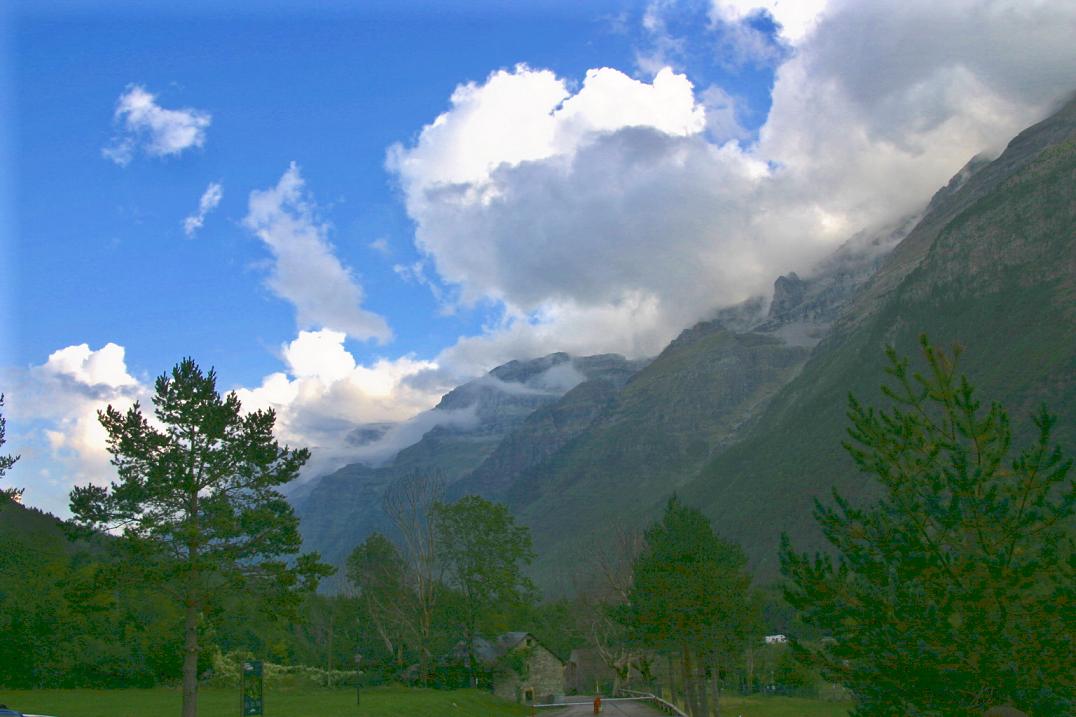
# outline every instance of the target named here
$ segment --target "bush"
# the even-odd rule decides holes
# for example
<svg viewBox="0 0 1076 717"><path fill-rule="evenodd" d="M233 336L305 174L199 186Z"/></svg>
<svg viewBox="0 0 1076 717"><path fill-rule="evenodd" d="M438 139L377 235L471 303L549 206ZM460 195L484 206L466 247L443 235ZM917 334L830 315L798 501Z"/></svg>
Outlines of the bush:
<svg viewBox="0 0 1076 717"><path fill-rule="evenodd" d="M329 670L303 665L282 665L270 662L263 662L263 678L265 686L277 688L324 687L354 685L358 674L356 671ZM243 662L254 658L253 654L247 651L238 650L227 653L214 652L212 656L212 667L205 681L208 685L216 687L239 687Z"/></svg>

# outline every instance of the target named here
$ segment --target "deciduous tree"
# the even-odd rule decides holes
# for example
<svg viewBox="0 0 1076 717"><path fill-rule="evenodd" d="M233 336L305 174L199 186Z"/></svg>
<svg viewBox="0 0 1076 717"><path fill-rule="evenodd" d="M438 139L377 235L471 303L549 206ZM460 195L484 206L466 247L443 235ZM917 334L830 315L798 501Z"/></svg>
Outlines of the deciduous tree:
<svg viewBox="0 0 1076 717"><path fill-rule="evenodd" d="M411 589L408 573L408 567L396 546L380 533L374 533L352 551L347 560L347 579L358 591L359 597L388 653L398 664L403 658L404 635L412 631L413 617L417 607L415 595Z"/></svg>
<svg viewBox="0 0 1076 717"><path fill-rule="evenodd" d="M481 614L500 603L518 602L530 598L534 587L521 569L534 557L529 530L525 527L516 525L514 519L503 504L493 503L477 496L467 496L451 504L438 503L433 510L433 521L438 544L438 557L444 567L446 582L461 595L459 622L466 642L470 680L474 684L475 653L474 646Z"/></svg>
<svg viewBox="0 0 1076 717"><path fill-rule="evenodd" d="M401 477L388 488L383 499L384 508L403 540L404 573L407 601L396 606L401 621L409 630L419 654L420 681L425 684L428 679L433 657L432 649L435 627L435 616L439 609L443 592L441 584L441 566L438 560L438 549L432 515L434 508L444 495L444 480L437 471L414 470Z"/></svg>
<svg viewBox="0 0 1076 717"><path fill-rule="evenodd" d="M717 707L718 675L724 661L741 653L747 641L758 628L758 616L749 592L750 578L746 571L746 559L741 547L718 538L705 516L698 510L685 506L675 496L669 500L663 518L646 531L644 549L635 563L627 603L618 612L637 642L657 651L679 656L687 705L691 715L698 717L708 714L712 706ZM710 697L704 677L708 672L713 677Z"/></svg>

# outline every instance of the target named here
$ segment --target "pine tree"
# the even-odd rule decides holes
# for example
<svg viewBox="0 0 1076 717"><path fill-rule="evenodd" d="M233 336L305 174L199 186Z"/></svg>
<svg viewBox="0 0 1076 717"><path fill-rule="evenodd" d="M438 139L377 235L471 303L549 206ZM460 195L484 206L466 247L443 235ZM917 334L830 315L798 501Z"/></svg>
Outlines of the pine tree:
<svg viewBox="0 0 1076 717"><path fill-rule="evenodd" d="M6 473L19 459L19 455L0 455L0 480L4 477ZM17 500L21 498L22 493L22 489L12 488L0 488L0 500ZM6 420L0 412L0 447L3 446L6 440ZM4 402L4 395L0 393L0 409L2 409Z"/></svg>
<svg viewBox="0 0 1076 717"><path fill-rule="evenodd" d="M197 710L197 673L200 623L221 594L255 594L284 610L294 606L300 592L315 587L318 579L332 571L313 554L298 555L301 543L296 516L277 488L293 480L310 455L306 449L281 448L273 436L275 416L272 410L243 413L235 392L222 398L217 391L215 371L204 372L188 357L155 381L154 422L146 418L137 403L124 414L109 406L98 414L119 480L107 488L89 485L73 489L70 508L76 521L83 527L120 533L129 559L125 567L175 600L185 612L182 717L195 717Z"/></svg>
<svg viewBox="0 0 1076 717"><path fill-rule="evenodd" d="M808 623L827 630L833 639L809 654L829 678L850 687L858 702L854 715L979 715L992 706L1008 704L1035 715L1072 714L1075 678L1071 659L1076 630L1073 522L1074 494L1069 462L1050 440L1055 420L1043 408L1033 420L1038 437L1013 457L1009 417L998 403L984 408L967 379L957 373L958 349L950 357L922 338L925 373L912 373L909 361L888 350L890 384L882 389L893 405L887 410L876 410L849 399L850 439L845 446L859 470L879 483L884 497L873 505L857 507L835 492L833 506L816 503L815 516L836 556L798 554L784 536L781 552L782 568L790 583L785 595Z"/></svg>

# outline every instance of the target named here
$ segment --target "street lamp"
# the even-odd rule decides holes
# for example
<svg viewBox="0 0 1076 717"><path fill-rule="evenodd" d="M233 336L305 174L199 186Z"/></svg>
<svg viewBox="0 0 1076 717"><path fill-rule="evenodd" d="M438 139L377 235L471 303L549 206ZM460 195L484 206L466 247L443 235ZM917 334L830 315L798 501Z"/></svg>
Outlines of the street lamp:
<svg viewBox="0 0 1076 717"><path fill-rule="evenodd" d="M357 652L354 657L356 676L356 704L357 706L361 704L361 689L360 672L359 672L362 655Z"/></svg>

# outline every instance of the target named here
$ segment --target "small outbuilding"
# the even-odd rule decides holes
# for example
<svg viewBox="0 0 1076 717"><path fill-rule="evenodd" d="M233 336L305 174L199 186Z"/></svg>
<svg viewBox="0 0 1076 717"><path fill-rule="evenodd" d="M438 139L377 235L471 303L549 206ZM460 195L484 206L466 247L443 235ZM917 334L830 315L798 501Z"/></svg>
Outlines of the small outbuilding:
<svg viewBox="0 0 1076 717"><path fill-rule="evenodd" d="M477 638L474 648L475 656L481 668L488 676L494 694L504 699L525 703L537 703L551 701L556 697L565 694L565 663L528 632L508 632L491 639ZM466 645L460 643L455 649L456 655L466 655Z"/></svg>

